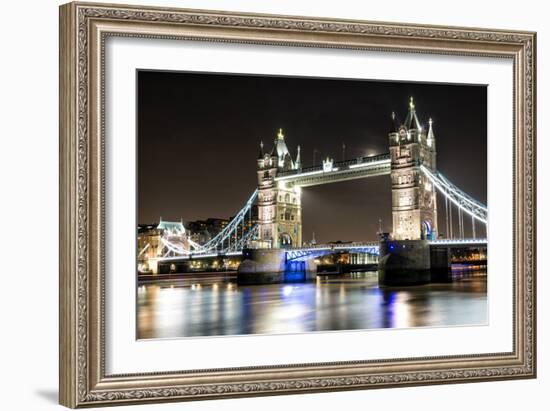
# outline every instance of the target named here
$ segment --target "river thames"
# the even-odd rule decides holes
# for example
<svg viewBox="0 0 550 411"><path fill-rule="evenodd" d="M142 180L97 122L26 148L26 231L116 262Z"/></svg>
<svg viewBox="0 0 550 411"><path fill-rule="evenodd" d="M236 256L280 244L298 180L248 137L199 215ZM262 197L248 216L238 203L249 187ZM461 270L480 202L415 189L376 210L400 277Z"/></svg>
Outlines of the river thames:
<svg viewBox="0 0 550 411"><path fill-rule="evenodd" d="M484 272L477 271L464 276L451 283L434 283L421 286L395 288L379 287L376 272L353 273L340 276L318 276L315 282L244 286L236 284L235 278L230 275L203 276L196 274L190 278L143 283L138 286L137 339L259 334L280 334L322 331L471 325L482 325L487 323L487 278Z"/></svg>

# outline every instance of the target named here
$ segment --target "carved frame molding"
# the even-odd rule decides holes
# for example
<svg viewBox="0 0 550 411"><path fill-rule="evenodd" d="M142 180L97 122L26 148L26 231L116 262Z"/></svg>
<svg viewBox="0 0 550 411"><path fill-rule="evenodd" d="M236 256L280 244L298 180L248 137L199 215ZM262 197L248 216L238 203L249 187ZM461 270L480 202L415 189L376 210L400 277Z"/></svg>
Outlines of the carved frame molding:
<svg viewBox="0 0 550 411"><path fill-rule="evenodd" d="M60 7L60 403L69 407L96 406L156 401L205 399L258 395L466 382L519 378L534 378L536 374L536 232L535 136L536 34L529 32L323 19L307 17L283 16L84 3L70 3ZM248 43L262 45L341 48L403 52L500 57L513 59L514 65L514 352L474 355L256 367L127 375L105 375L104 366L104 175L104 44L109 36Z"/></svg>

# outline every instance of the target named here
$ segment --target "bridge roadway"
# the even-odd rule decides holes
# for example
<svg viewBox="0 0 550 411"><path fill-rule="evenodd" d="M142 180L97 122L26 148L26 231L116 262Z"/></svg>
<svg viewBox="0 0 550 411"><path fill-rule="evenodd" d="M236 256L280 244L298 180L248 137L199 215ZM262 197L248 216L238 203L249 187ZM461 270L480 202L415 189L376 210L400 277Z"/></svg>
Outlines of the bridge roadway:
<svg viewBox="0 0 550 411"><path fill-rule="evenodd" d="M369 254L378 256L379 252L379 242L368 242L364 243L358 242L354 242L350 243L344 243L324 244L306 247L294 248L290 248L286 250L286 261L303 261L312 258L334 253L335 252L345 251L365 254Z"/></svg>
<svg viewBox="0 0 550 411"><path fill-rule="evenodd" d="M287 261L295 260L300 261L311 258L336 252L345 251L375 255L379 255L379 242L352 242L350 243L343 243L321 244L312 246L291 248L284 249ZM447 249L471 247L487 247L487 239L440 239L430 241L429 240L430 248ZM233 251L230 252L193 253L189 255L157 258L156 261L161 262L193 260L198 259L205 259L217 257L225 257L242 256L243 251Z"/></svg>

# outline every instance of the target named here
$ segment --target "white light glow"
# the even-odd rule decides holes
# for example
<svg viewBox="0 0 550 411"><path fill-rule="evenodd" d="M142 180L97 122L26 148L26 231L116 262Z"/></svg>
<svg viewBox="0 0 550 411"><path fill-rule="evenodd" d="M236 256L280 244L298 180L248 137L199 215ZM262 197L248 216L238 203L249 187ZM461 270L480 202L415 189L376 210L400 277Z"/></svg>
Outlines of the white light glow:
<svg viewBox="0 0 550 411"><path fill-rule="evenodd" d="M380 165L382 164L390 166L391 163L389 159L385 159L383 160L379 160L371 162L367 162L360 164L349 165L349 169L353 169L357 168L368 167L376 165Z"/></svg>
<svg viewBox="0 0 550 411"><path fill-rule="evenodd" d="M277 177L276 176L275 181L279 181L291 179L296 179L297 177L301 177L315 175L324 173L323 172L323 170L319 170L317 171L308 172L304 173L294 174L286 176Z"/></svg>
<svg viewBox="0 0 550 411"><path fill-rule="evenodd" d="M424 166L421 166L421 170L425 173L428 178L443 195L447 198L460 209L472 217L485 224L487 224L487 220L475 214L470 210L466 208L451 196L447 192L444 187L442 187L439 183ZM476 207L481 207L475 203L471 200L467 198L462 196L461 198L468 202ZM486 207L484 212L487 213Z"/></svg>

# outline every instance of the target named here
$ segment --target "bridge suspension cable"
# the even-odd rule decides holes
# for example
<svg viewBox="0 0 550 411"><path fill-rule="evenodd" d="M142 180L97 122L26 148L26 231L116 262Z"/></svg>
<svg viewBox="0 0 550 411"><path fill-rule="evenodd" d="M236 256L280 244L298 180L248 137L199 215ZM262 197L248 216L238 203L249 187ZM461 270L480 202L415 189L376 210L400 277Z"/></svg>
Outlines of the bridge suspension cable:
<svg viewBox="0 0 550 411"><path fill-rule="evenodd" d="M190 247L186 247L178 241L174 242L167 238L160 238L162 249L158 255L162 258L175 257L179 256L184 257L198 256L215 253L241 252L246 247L249 242L257 237L259 230L258 225L252 222L252 207L257 197L257 190L255 190L247 201L244 206L226 226L215 236L204 244L199 244L188 238L184 240ZM139 253L140 257L150 245L148 243Z"/></svg>
<svg viewBox="0 0 550 411"><path fill-rule="evenodd" d="M463 230L463 220L460 211L464 212L472 217L486 225L487 223L487 206L474 199L450 182L447 178L437 171L430 169L423 165L419 166L423 173L445 197L447 199L459 209L459 235L464 235ZM452 237L452 210L449 214L450 221L451 239Z"/></svg>
<svg viewBox="0 0 550 411"><path fill-rule="evenodd" d="M240 244L245 237L250 237L249 234L253 231L257 232L257 228L254 228L254 226L245 233L245 220L247 216L251 219L251 209L257 197L258 190L255 190L243 207L235 216L224 229L220 231L217 235L195 250L200 253L210 252L214 250L218 250L222 251L227 250L235 250L237 245ZM241 236L238 235L238 229L241 225ZM224 249L224 243L227 243L227 247ZM231 238L233 235L233 242Z"/></svg>
<svg viewBox="0 0 550 411"><path fill-rule="evenodd" d="M445 232L447 237L449 237L449 202L447 197L445 197L445 226L446 230Z"/></svg>
<svg viewBox="0 0 550 411"><path fill-rule="evenodd" d="M454 238L453 227L453 216L452 214L453 210L452 206L453 204L449 202L449 221L450 233L450 237L448 238ZM448 200L448 197L445 196L446 200Z"/></svg>
<svg viewBox="0 0 550 411"><path fill-rule="evenodd" d="M463 239L464 237L463 217L462 209L459 206L458 211L458 230L459 230L458 234L459 238Z"/></svg>
<svg viewBox="0 0 550 411"><path fill-rule="evenodd" d="M163 250L167 251L161 256L165 257L169 256L171 252L172 253L176 255L188 255L192 252L191 251L186 249L171 242L166 239L162 238L160 239L162 246L163 244Z"/></svg>

